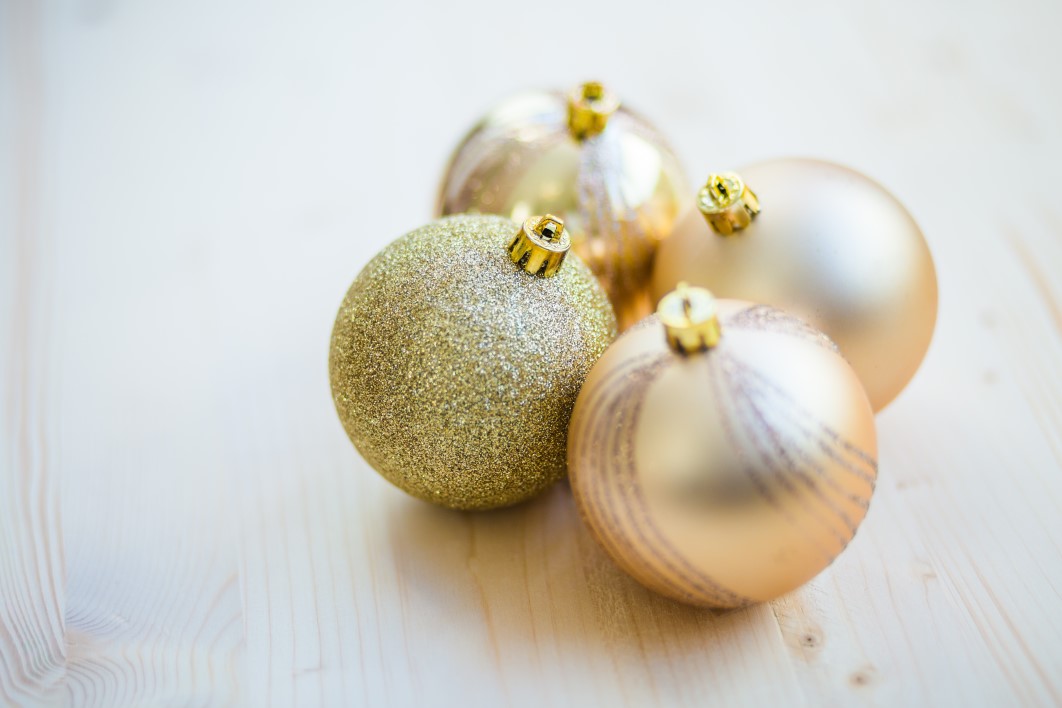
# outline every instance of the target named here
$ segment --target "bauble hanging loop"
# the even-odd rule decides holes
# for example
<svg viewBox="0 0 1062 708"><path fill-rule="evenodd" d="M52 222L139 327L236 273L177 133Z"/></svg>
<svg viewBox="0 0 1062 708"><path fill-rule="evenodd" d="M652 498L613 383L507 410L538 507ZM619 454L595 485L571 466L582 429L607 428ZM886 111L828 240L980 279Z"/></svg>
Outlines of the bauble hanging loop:
<svg viewBox="0 0 1062 708"><path fill-rule="evenodd" d="M568 98L568 127L573 137L579 141L598 134L604 130L610 117L619 107L619 99L599 82L587 82L572 91Z"/></svg>
<svg viewBox="0 0 1062 708"><path fill-rule="evenodd" d="M569 250L571 243L562 220L550 214L541 217L533 216L528 218L514 237L508 248L511 260L527 272L544 277L551 277L556 274Z"/></svg>
<svg viewBox="0 0 1062 708"><path fill-rule="evenodd" d="M712 174L698 194L697 206L705 217L710 227L719 234L728 235L747 227L759 213L760 209L758 198L737 174L732 173Z"/></svg>
<svg viewBox="0 0 1062 708"><path fill-rule="evenodd" d="M665 296L658 305L657 312L665 331L668 343L674 351L683 354L690 354L704 350L716 345L721 335L715 299L708 291L702 288L692 288L682 281L675 291Z"/></svg>

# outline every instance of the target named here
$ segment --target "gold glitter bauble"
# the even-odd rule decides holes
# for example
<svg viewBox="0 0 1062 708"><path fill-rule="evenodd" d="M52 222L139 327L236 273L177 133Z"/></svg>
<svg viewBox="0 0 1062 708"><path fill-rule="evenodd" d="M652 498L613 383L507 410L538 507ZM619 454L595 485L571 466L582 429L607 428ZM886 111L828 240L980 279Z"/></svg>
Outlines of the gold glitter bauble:
<svg viewBox="0 0 1062 708"><path fill-rule="evenodd" d="M753 195L755 216L734 191L736 184L721 179L722 193L705 186L698 205L685 214L659 252L653 276L653 293L657 299L683 281L708 288L719 297L743 299L775 306L803 318L835 341L862 381L875 411L881 410L900 393L918 369L932 338L937 312L937 281L931 254L919 228L904 207L881 186L857 172L835 164L807 159L788 159L765 162L742 169L738 174ZM721 233L708 224L710 218L723 223L737 219L732 232Z"/></svg>
<svg viewBox="0 0 1062 708"><path fill-rule="evenodd" d="M594 366L577 401L569 434L569 473L576 501L597 540L623 569L653 590L685 603L716 607L736 607L769 600L798 587L820 572L845 548L865 515L876 479L876 437L873 414L859 380L827 337L789 314L764 306L733 300L712 301L706 290L689 288L707 302L663 310L677 295L666 298L659 311L620 337ZM684 327L673 320L695 318L700 311L717 318L708 326Z"/></svg>
<svg viewBox="0 0 1062 708"><path fill-rule="evenodd" d="M691 201L687 181L676 157L656 130L642 117L624 107L598 84L588 83L568 95L560 92L528 92L516 95L495 108L475 126L458 147L443 178L437 210L439 214L474 212L501 214L520 222L532 214L553 213L563 218L572 235L573 249L598 277L615 307L621 330L651 312L648 284L657 243L668 236L677 217Z"/></svg>
<svg viewBox="0 0 1062 708"><path fill-rule="evenodd" d="M534 275L512 261L508 249L521 227L496 215L444 218L399 238L372 259L355 280L342 303L332 333L329 367L334 403L345 430L366 461L388 480L414 496L452 508L485 509L513 504L537 494L564 475L567 426L574 401L589 369L616 334L615 319L604 292L579 258L569 254L551 278Z"/></svg>

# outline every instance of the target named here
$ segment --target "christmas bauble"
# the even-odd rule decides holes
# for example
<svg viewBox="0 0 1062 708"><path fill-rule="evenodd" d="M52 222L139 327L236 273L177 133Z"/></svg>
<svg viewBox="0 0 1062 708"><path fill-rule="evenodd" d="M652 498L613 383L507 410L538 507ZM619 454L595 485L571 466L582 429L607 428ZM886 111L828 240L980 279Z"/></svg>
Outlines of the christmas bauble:
<svg viewBox="0 0 1062 708"><path fill-rule="evenodd" d="M442 182L437 210L440 215L467 212L496 213L521 222L531 214L554 213L563 218L572 236L573 248L599 278L615 307L622 329L652 311L647 287L657 243L669 234L676 219L690 200L684 174L674 154L654 128L643 118L622 105L598 83L587 83L569 95L559 92L527 92L508 99L482 119L456 149Z"/></svg>
<svg viewBox="0 0 1062 708"><path fill-rule="evenodd" d="M572 405L590 367L616 334L615 318L603 289L576 255L566 255L570 242L560 220L551 217L529 219L521 226L498 216L462 216L442 219L397 239L370 261L353 282L340 307L332 333L329 366L334 403L347 434L368 463L391 482L416 497L457 509L483 509L513 504L537 494L565 474L565 442Z"/></svg>
<svg viewBox="0 0 1062 708"><path fill-rule="evenodd" d="M569 473L576 501L594 536L620 566L652 590L686 603L716 607L736 607L771 599L795 588L819 573L845 548L865 515L876 480L876 438L873 413L857 376L827 337L795 317L772 308L734 300L714 300L706 290L690 287L664 297L657 312L621 336L595 364L577 401L569 434Z"/></svg>
<svg viewBox="0 0 1062 708"><path fill-rule="evenodd" d="M775 306L802 317L833 339L862 380L875 411L884 408L905 386L917 370L929 346L935 324L937 305L937 282L931 254L916 223L900 203L878 184L849 168L809 159L785 159L761 163L742 169L738 174L714 175L699 195L698 204L683 216L658 254L653 281L654 296L660 298L681 280L708 288L719 297L744 299Z"/></svg>

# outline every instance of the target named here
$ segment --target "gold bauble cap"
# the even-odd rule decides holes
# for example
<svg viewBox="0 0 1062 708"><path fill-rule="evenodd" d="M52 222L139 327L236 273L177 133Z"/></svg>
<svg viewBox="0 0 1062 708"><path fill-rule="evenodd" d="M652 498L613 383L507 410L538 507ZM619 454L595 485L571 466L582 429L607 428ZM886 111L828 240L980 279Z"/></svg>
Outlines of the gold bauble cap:
<svg viewBox="0 0 1062 708"><path fill-rule="evenodd" d="M586 82L571 92L568 97L568 122L571 135L579 141L601 133L605 128L611 115L619 108L620 103L617 97L598 82Z"/></svg>
<svg viewBox="0 0 1062 708"><path fill-rule="evenodd" d="M738 174L732 172L719 174L714 173L709 176L705 185L698 193L697 204L711 227L719 234L728 235L747 227L761 210L757 197Z"/></svg>
<svg viewBox="0 0 1062 708"><path fill-rule="evenodd" d="M557 272L571 246L570 236L565 230L563 220L550 214L542 216L532 216L525 220L522 226L510 243L508 249L511 260L527 272L542 277L551 277Z"/></svg>
<svg viewBox="0 0 1062 708"><path fill-rule="evenodd" d="M707 289L689 286L684 282L680 282L676 289L662 298L657 307L657 315L665 327L667 340L673 350L682 354L690 354L708 349L716 345L722 335L717 314L717 304L715 298Z"/></svg>

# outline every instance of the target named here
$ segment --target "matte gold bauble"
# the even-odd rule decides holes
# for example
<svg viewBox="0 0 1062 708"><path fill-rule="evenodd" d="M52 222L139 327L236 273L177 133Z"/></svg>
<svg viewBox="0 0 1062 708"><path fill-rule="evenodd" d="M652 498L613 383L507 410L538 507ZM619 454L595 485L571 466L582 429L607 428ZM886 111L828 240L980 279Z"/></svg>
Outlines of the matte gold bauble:
<svg viewBox="0 0 1062 708"><path fill-rule="evenodd" d="M521 222L531 214L552 213L563 218L572 236L574 250L599 278L615 307L622 329L651 312L648 283L658 242L669 234L676 219L691 200L684 174L675 155L654 128L642 117L624 107L599 84L589 82L570 94L558 92L526 92L508 99L482 119L463 140L452 158L441 185L437 210L440 215L467 212L496 213Z"/></svg>
<svg viewBox="0 0 1062 708"><path fill-rule="evenodd" d="M569 473L576 501L595 538L621 567L652 590L689 604L726 608L769 600L798 587L821 571L846 547L866 513L876 480L876 437L873 414L858 378L827 337L791 315L765 306L730 300L714 300L706 290L691 287L666 296L657 313L622 335L595 364L577 401L569 434Z"/></svg>
<svg viewBox="0 0 1062 708"><path fill-rule="evenodd" d="M332 333L329 367L334 404L347 434L368 463L387 479L412 495L450 508L483 509L513 504L539 493L566 473L565 444L571 408L589 369L616 334L615 318L603 289L578 257L567 253L570 243L560 218L531 218L521 226L498 216L464 216L444 218L397 239L370 261L353 282L340 307Z"/></svg>
<svg viewBox="0 0 1062 708"><path fill-rule="evenodd" d="M653 280L654 297L659 298L681 281L710 288L718 297L745 299L774 306L802 317L833 339L862 380L875 411L882 409L905 387L920 365L932 338L937 310L937 281L931 254L916 223L900 203L878 184L849 168L805 158L763 162L743 169L736 175L714 175L699 195L698 205L683 216L658 254Z"/></svg>

